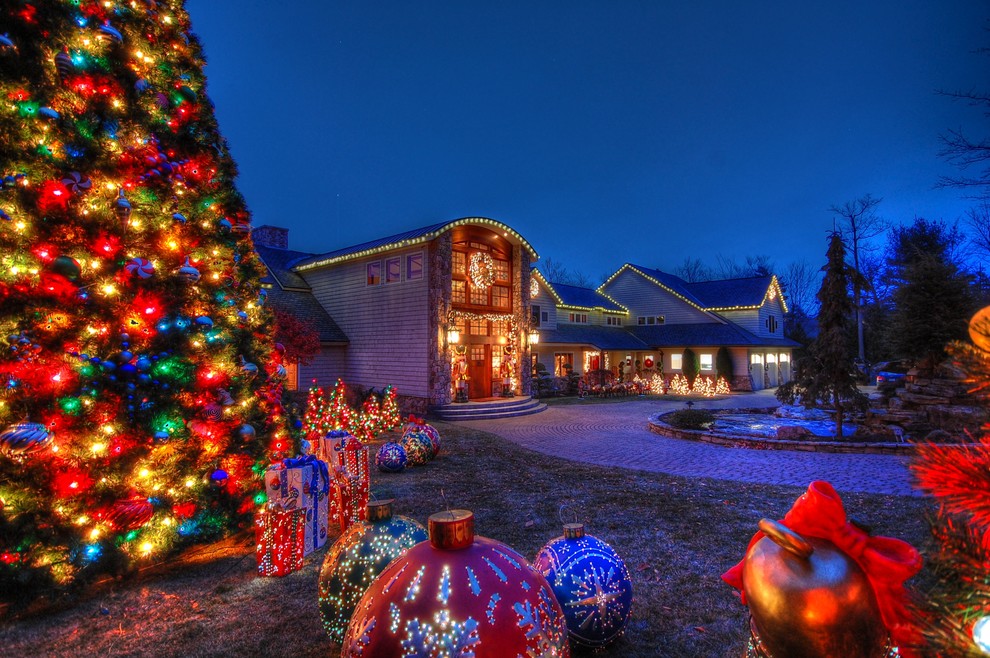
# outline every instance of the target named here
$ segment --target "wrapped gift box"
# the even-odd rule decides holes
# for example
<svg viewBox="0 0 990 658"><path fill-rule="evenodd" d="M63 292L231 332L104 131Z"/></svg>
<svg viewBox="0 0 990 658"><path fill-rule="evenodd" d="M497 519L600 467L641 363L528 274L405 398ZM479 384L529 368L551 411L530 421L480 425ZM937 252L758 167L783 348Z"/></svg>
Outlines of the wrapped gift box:
<svg viewBox="0 0 990 658"><path fill-rule="evenodd" d="M256 546L256 556L259 574L263 576L284 576L302 567L305 549L306 510L300 508L286 509L275 503L269 503L255 516Z"/></svg>
<svg viewBox="0 0 990 658"><path fill-rule="evenodd" d="M276 503L284 509L302 509L305 513L305 555L323 546L327 542L330 513L330 477L328 467L326 463L312 456L305 456L286 460L271 466L265 474L265 490L269 501Z"/></svg>

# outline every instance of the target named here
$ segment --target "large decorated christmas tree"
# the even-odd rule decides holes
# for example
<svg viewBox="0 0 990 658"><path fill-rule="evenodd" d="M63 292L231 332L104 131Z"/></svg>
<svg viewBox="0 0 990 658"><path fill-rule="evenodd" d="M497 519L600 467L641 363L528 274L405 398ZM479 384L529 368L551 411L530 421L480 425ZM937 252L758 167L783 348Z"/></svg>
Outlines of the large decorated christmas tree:
<svg viewBox="0 0 990 658"><path fill-rule="evenodd" d="M280 366L263 333L270 320L262 305L261 265L252 248L248 213L233 184L235 169L205 93L202 53L180 0L10 0L0 13L0 176L0 340L6 341L0 356L0 596L9 598L82 580L90 574L123 571L161 558L189 542L210 540L246 523L259 502L258 474L273 455L291 448L280 417Z"/></svg>

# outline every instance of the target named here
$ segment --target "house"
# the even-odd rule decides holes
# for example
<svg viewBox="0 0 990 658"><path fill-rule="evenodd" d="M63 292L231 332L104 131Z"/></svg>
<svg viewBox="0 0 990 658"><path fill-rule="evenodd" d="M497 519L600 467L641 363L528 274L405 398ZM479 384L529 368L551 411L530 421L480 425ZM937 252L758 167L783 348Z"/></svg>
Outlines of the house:
<svg viewBox="0 0 990 658"><path fill-rule="evenodd" d="M668 377L682 371L684 349L691 348L699 357L701 375L714 375L717 353L723 346L731 357L734 375L730 384L733 390L758 390L783 384L791 379L791 351L798 344L783 336L783 316L788 311L776 276L757 277L689 283L673 275L654 269L626 263L596 290L548 282L538 271L533 276L532 293L533 324L539 326L539 342L532 358L544 364L549 372L560 375L566 363L578 374L601 369L616 372L628 364L632 372L648 378L659 372Z"/></svg>
<svg viewBox="0 0 990 658"><path fill-rule="evenodd" d="M731 384L736 391L773 387L790 379L791 348L798 345L782 336L782 318L787 309L775 276L690 283L658 270L626 264L596 290L547 281L533 266L539 255L521 235L503 223L489 218L469 217L439 223L322 254L289 250L287 229L263 225L253 230L254 244L268 271L263 281L270 304L313 323L321 339L321 352L308 364L293 364L289 369L289 388L306 388L312 381L327 386L340 377L352 387L366 389L395 385L407 409L421 412L453 402L457 396L473 400L531 393L531 377L537 362L558 375L569 369L579 373L617 369L619 362L646 375L661 372L668 376L681 371L684 350L689 347L699 355L702 374L713 374L717 351L724 346L732 357L735 376Z"/></svg>
<svg viewBox="0 0 990 658"><path fill-rule="evenodd" d="M257 251L268 269L267 281L270 303L286 310L299 309L318 326L323 348L311 364L298 364L290 373L289 387L307 387L311 381L330 386L338 377L354 388L381 388L388 384L395 385L407 409L425 412L427 408L451 403L459 385L472 400L509 393L529 395L530 373L528 362L529 297L522 292L529 289L531 264L539 257L529 243L506 224L487 218L468 217L424 227L320 255L288 250L287 230L265 225L252 231Z"/></svg>

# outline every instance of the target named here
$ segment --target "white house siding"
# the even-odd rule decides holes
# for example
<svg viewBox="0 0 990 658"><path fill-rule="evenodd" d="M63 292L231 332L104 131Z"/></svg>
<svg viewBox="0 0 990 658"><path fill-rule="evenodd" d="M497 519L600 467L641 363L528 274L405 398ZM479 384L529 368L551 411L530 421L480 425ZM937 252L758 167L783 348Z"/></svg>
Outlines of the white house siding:
<svg viewBox="0 0 990 658"><path fill-rule="evenodd" d="M541 312L548 312L548 320L545 322L541 320L539 329L548 329L553 330L557 328L557 314L556 301L548 293L542 283L540 283L540 290L538 295L530 299L530 305L539 305Z"/></svg>
<svg viewBox="0 0 990 658"><path fill-rule="evenodd" d="M718 322L712 315L700 310L632 271L627 269L606 285L602 291L629 309L628 326L634 326L639 316L664 316L666 324L676 324L710 322Z"/></svg>
<svg viewBox="0 0 990 658"><path fill-rule="evenodd" d="M429 398L428 362L429 338L428 271L420 280L406 281L404 256L419 251L424 253L424 271L430 266L425 247L399 250L334 266L330 268L308 271L303 274L314 295L338 324L349 340L345 361L338 372L326 372L331 378L341 377L348 385L380 388L390 384L396 387L400 395ZM402 282L372 286L366 285L366 267L369 262L381 261L394 256L402 256Z"/></svg>
<svg viewBox="0 0 990 658"><path fill-rule="evenodd" d="M757 330L753 332L758 336L779 338L783 337L784 312L779 297L773 301L768 301L761 306L759 310L759 317ZM772 315L775 319L776 325L775 331L772 333L768 330L767 321Z"/></svg>
<svg viewBox="0 0 990 658"><path fill-rule="evenodd" d="M718 311L719 315L732 322L755 335L761 335L760 330L761 324L765 318L761 319L761 309L746 309L748 310L730 311ZM764 333L767 331L764 326ZM777 321L781 321L780 316Z"/></svg>

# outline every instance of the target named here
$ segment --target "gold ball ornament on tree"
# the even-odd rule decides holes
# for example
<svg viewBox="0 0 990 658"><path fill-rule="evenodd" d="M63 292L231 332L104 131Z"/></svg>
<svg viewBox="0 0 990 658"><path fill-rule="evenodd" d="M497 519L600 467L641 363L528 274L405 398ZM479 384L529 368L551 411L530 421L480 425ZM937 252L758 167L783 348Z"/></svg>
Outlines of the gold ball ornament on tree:
<svg viewBox="0 0 990 658"><path fill-rule="evenodd" d="M990 353L990 306L983 308L974 315L970 321L968 329L970 338L977 347L986 352Z"/></svg>

